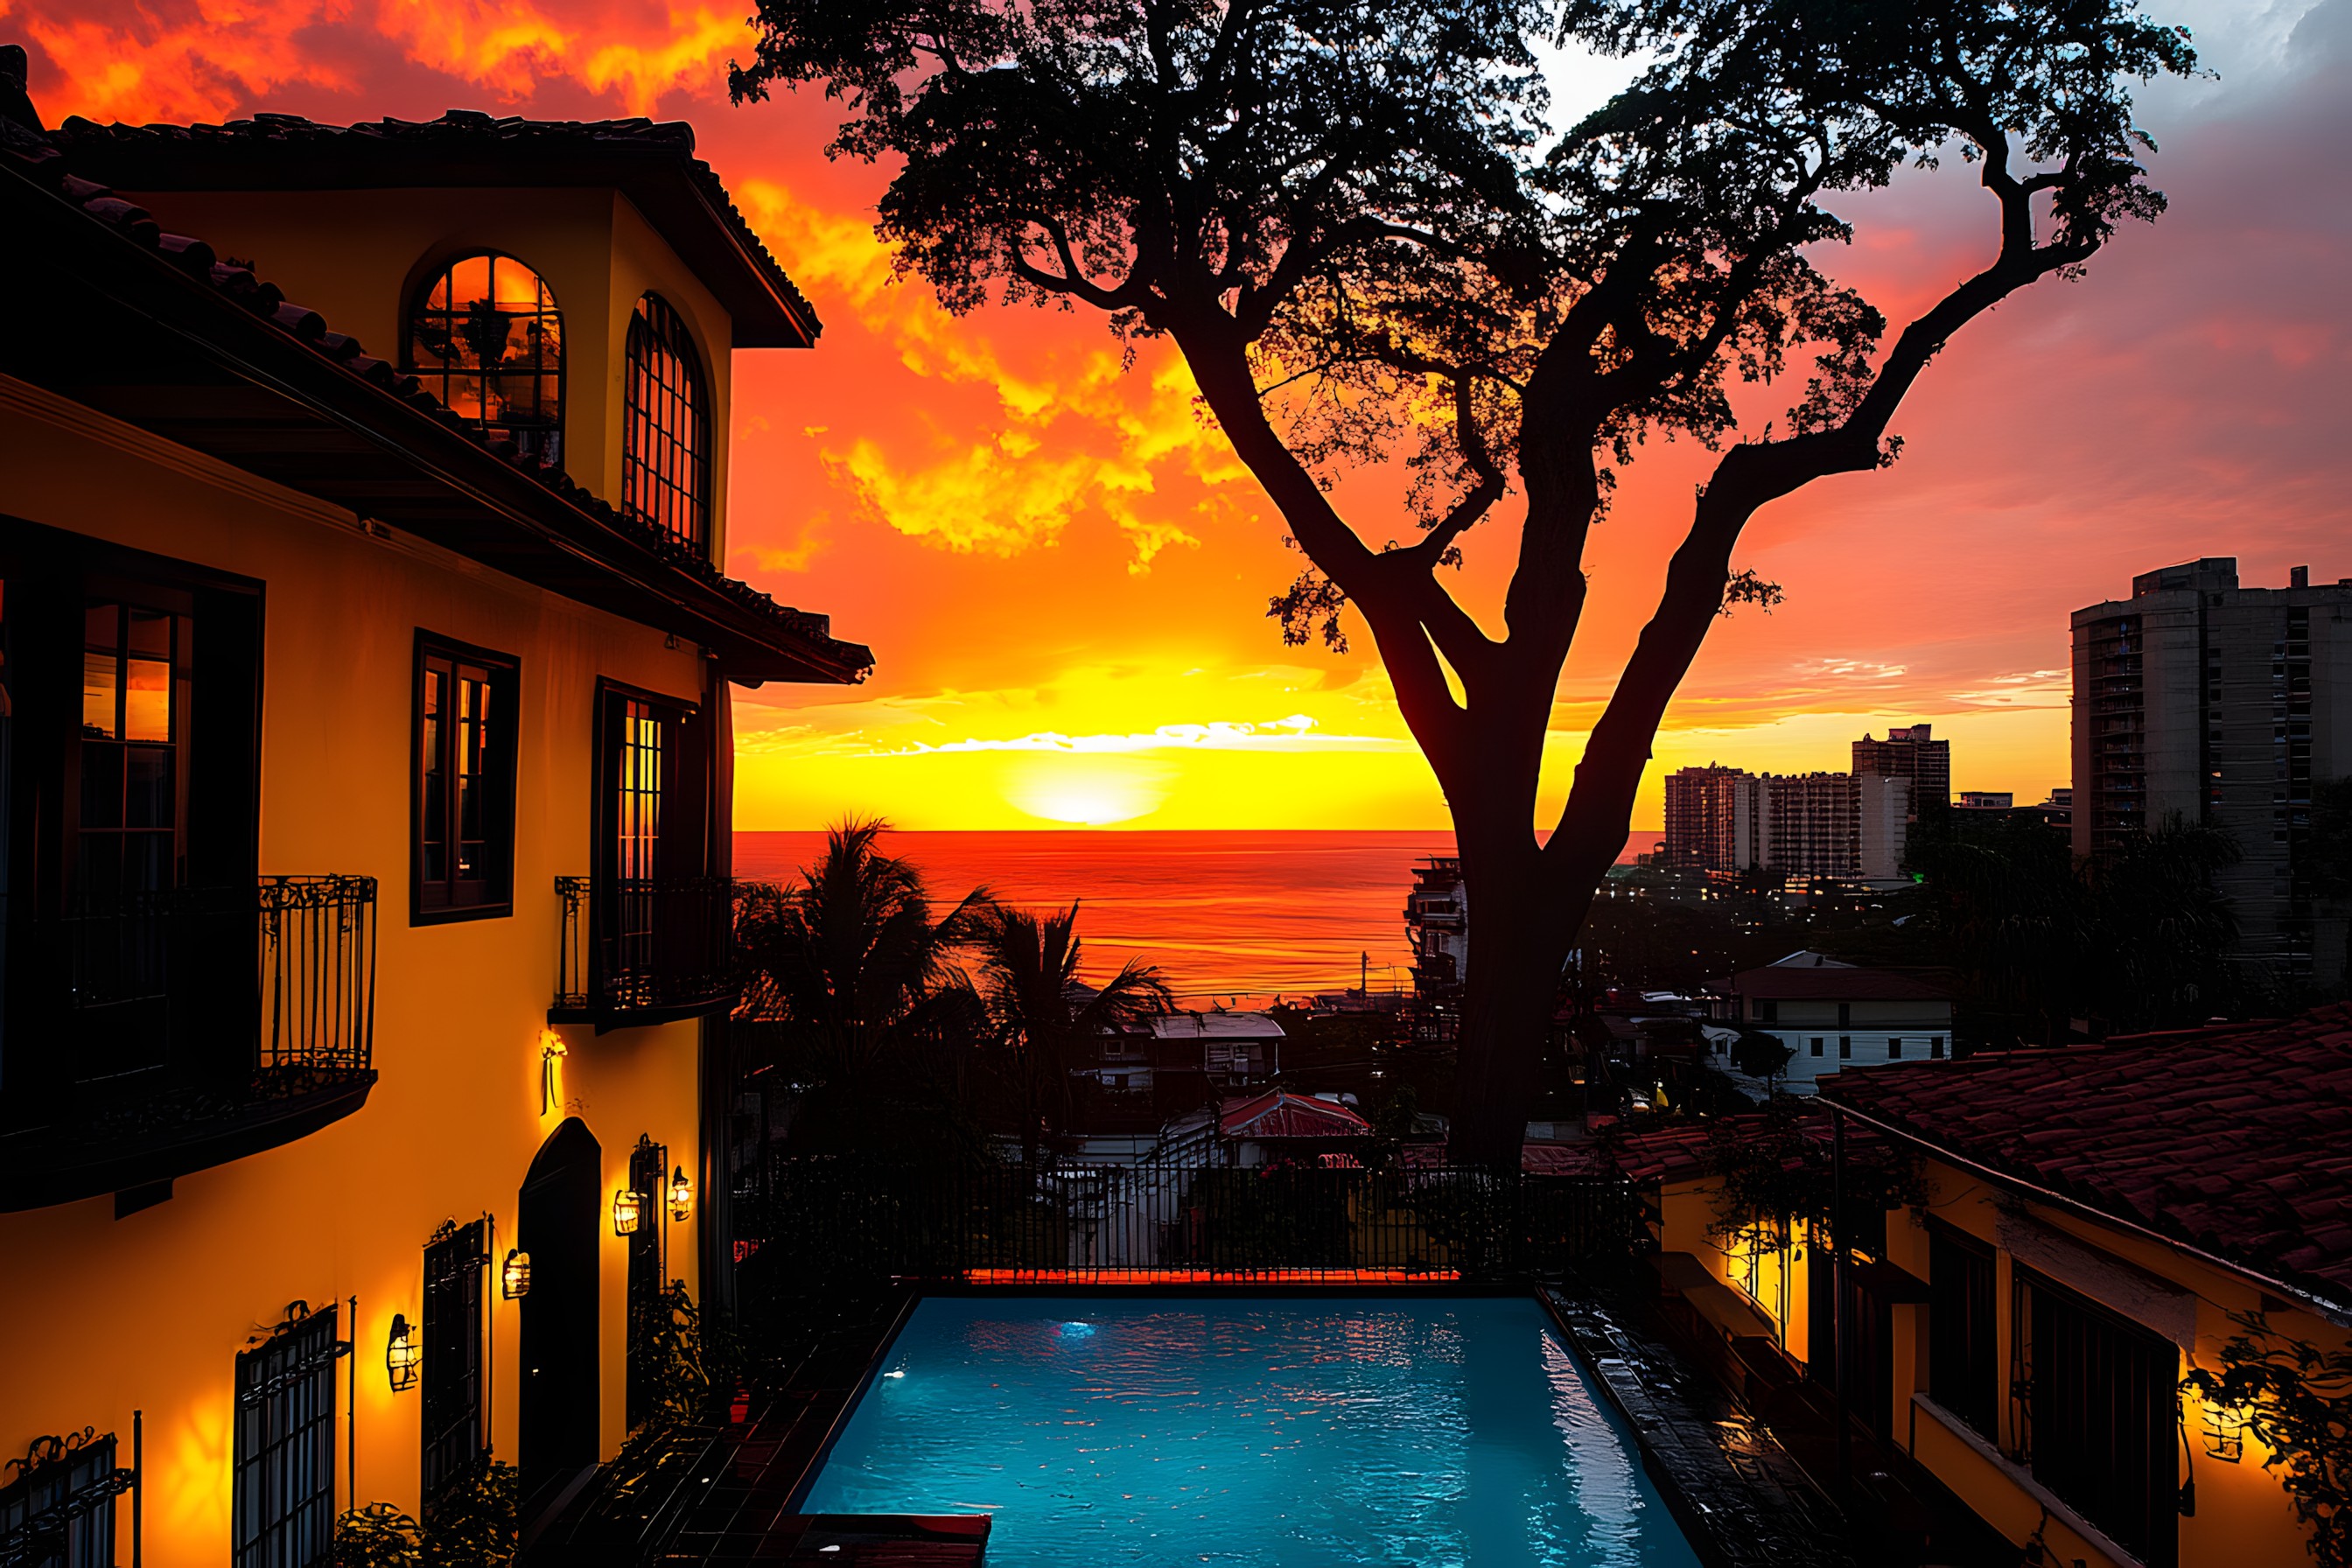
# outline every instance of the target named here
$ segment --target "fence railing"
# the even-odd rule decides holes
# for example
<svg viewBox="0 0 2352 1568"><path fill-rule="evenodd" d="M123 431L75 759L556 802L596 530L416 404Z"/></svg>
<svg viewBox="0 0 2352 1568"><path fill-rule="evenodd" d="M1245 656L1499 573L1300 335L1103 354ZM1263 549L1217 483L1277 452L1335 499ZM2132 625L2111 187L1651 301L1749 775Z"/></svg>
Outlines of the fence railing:
<svg viewBox="0 0 2352 1568"><path fill-rule="evenodd" d="M1459 1168L1413 1168L1328 1152L1244 1167L1213 1147L1132 1163L1060 1163L1034 1168L1001 1162L938 1169L816 1158L776 1158L735 1196L738 1248L751 1289L817 1290L895 1279L976 1281L1267 1280L1326 1278L1507 1279L1551 1276L1571 1263L1627 1254L1643 1230L1634 1189L1618 1178L1517 1174Z"/></svg>
<svg viewBox="0 0 2352 1568"><path fill-rule="evenodd" d="M657 879L560 877L555 885L562 907L555 1013L583 1017L695 1013L730 1003L738 989L733 969L733 884L729 879L709 877Z"/></svg>
<svg viewBox="0 0 2352 1568"><path fill-rule="evenodd" d="M296 1069L359 1071L371 1067L376 883L373 877L267 876L251 884L189 887L79 899L58 916L14 923L8 935L13 1028L47 1043L33 1071L20 1057L12 1066L11 1084L32 1089L159 1073L175 1080L237 1079Z"/></svg>
<svg viewBox="0 0 2352 1568"><path fill-rule="evenodd" d="M288 1069L363 1070L372 1066L377 882L369 876L266 877L260 883L258 1067L265 1072Z"/></svg>

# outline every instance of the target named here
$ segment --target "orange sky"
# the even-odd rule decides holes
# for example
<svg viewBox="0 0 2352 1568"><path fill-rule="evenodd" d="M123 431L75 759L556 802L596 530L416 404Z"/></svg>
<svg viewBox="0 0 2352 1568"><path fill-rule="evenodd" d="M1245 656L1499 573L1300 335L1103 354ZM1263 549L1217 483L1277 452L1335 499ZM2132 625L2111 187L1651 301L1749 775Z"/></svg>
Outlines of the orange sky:
<svg viewBox="0 0 2352 1568"><path fill-rule="evenodd" d="M47 117L191 121L278 110L345 121L463 107L563 118L644 113L693 121L707 156L827 321L815 352L740 353L730 569L876 647L879 668L863 689L765 688L740 703L739 826L804 828L854 809L923 828L1033 826L1082 820L1160 827L1423 827L1445 822L1433 781L1396 719L1367 637L1348 656L1283 647L1264 606L1298 568L1254 483L1193 416L1181 363L1153 346L1125 374L1099 317L1017 310L948 318L919 286L896 283L867 224L880 175L821 157L831 123L814 100L728 108L723 67L745 47L738 0L713 6L403 0L0 0L0 39L29 46L35 99ZM2325 581L2352 574L2352 345L2342 279L2352 276L2352 183L2337 153L2352 125L2341 82L2352 61L2352 0L2198 4L2151 8L2191 26L2221 76L2146 96L2171 216L2121 237L2082 284L2044 283L1963 333L1897 416L1906 453L1893 471L1825 481L1759 514L1738 559L1787 587L1786 605L1720 623L1668 718L1635 822L1656 825L1662 771L1710 759L1768 770L1845 767L1850 738L1920 720L1954 739L1954 784L2036 798L2066 780L2067 612L2126 589L2133 573L2193 554L2236 554L2247 582L2279 584L2301 562ZM1635 468L1591 552L1595 601L1557 709L1550 804L1652 597L1700 468L1689 449L1661 447ZM1899 318L1985 258L1989 205L1958 163L1847 209L1862 234L1832 264ZM1510 544L1506 520L1472 533L1462 589L1483 616L1496 605ZM1376 541L1405 532L1379 472L1342 487L1360 528ZM1565 70L1570 96L1606 72Z"/></svg>

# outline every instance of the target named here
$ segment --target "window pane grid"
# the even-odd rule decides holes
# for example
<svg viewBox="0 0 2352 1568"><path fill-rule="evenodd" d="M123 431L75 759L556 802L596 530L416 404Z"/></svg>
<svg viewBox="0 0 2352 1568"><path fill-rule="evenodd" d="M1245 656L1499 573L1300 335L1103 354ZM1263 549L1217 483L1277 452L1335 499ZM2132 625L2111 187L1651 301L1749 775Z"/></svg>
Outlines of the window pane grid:
<svg viewBox="0 0 2352 1568"><path fill-rule="evenodd" d="M628 336L625 392L622 509L626 515L652 525L701 553L708 546L709 439L699 366L689 335L677 312L658 297L648 295L639 300Z"/></svg>
<svg viewBox="0 0 2352 1568"><path fill-rule="evenodd" d="M480 1384L483 1291L487 1255L486 1226L478 1220L463 1226L446 1226L425 1247L422 1385L422 1485L428 1502L473 1473L484 1453L480 1420Z"/></svg>
<svg viewBox="0 0 2352 1568"><path fill-rule="evenodd" d="M415 836L416 907L425 910L503 908L510 899L513 768L514 665L420 646L417 680Z"/></svg>
<svg viewBox="0 0 2352 1568"><path fill-rule="evenodd" d="M331 1306L308 1315L236 1357L233 1540L236 1568L311 1568L329 1560L332 1531L335 1390L337 1310Z"/></svg>
<svg viewBox="0 0 2352 1568"><path fill-rule="evenodd" d="M453 411L493 436L512 438L523 453L549 465L560 462L564 368L562 318L544 279L511 257L481 253L457 259L437 274L411 319L408 370Z"/></svg>

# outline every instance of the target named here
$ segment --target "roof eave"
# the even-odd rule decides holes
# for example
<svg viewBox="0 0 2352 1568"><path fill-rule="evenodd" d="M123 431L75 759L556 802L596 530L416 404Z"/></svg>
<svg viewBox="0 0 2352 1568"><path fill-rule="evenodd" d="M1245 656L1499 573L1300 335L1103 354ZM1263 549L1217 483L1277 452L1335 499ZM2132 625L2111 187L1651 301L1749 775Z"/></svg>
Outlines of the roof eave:
<svg viewBox="0 0 2352 1568"><path fill-rule="evenodd" d="M2152 1227L2139 1220L2049 1188L1990 1162L1989 1156L1964 1152L1900 1121L1885 1120L1846 1102L1846 1091L1834 1077L1822 1080L1815 1094L1836 1113L1853 1117L1883 1135L1913 1147L1925 1155L1964 1169L2000 1187L2095 1223L2123 1230L2190 1257L2267 1291L2294 1301L2337 1327L2352 1329L2352 1306L2303 1285L2284 1280L2251 1264L2217 1254Z"/></svg>
<svg viewBox="0 0 2352 1568"><path fill-rule="evenodd" d="M400 518L398 526L530 582L513 562L527 552L554 568L568 561L583 572L556 592L710 647L730 679L752 686L772 679L847 684L862 679L873 658L863 646L797 635L718 583L706 580L622 532L568 490L586 497L566 479L558 488L470 438L437 403L429 413L397 390L335 362L287 331L11 168L5 172L24 244L0 254L0 265L14 267L25 254L44 258L52 279L67 275L128 321L140 321L235 381L249 384L392 457L451 501L478 510L464 518L467 539L486 526L498 536L494 551L437 538L432 526ZM393 512L355 504L331 479L308 485L268 471L250 451L213 455L366 517ZM49 384L36 368L26 379L115 418L124 416L91 400L89 386Z"/></svg>

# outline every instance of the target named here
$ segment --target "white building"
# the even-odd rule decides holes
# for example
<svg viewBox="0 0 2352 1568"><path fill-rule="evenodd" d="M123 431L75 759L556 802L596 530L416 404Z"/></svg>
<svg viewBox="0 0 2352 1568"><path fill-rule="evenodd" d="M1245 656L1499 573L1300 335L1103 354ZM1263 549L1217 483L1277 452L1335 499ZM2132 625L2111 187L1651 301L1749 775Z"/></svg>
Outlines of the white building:
<svg viewBox="0 0 2352 1568"><path fill-rule="evenodd" d="M1792 1052L1782 1076L1782 1087L1791 1093L1811 1094L1818 1081L1849 1065L1945 1058L1950 1056L1952 1001L1941 988L1906 974L1845 963L1809 951L1800 951L1767 966L1738 973L1731 984L1742 1026L1773 1035Z"/></svg>

